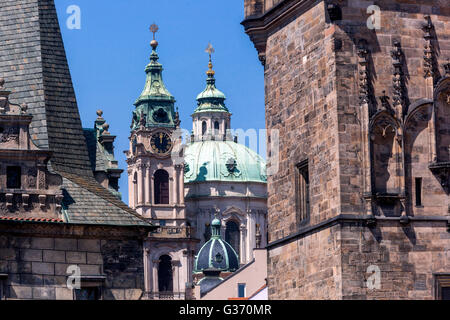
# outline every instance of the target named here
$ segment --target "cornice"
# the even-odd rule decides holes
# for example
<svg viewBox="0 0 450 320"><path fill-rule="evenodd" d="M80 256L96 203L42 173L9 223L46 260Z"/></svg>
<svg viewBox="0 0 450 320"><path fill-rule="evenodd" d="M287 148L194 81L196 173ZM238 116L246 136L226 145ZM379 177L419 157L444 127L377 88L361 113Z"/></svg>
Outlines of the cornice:
<svg viewBox="0 0 450 320"><path fill-rule="evenodd" d="M324 1L322 0L285 0L261 15L249 17L241 22L258 52L261 63L265 66L265 55L267 38L272 34L280 29L290 22L296 17L302 14L319 3Z"/></svg>
<svg viewBox="0 0 450 320"><path fill-rule="evenodd" d="M401 217L381 217L379 216L373 217L366 215L342 214L337 216L313 225L301 227L297 232L283 238L271 242L266 246L269 250L279 246L282 246L293 241L303 238L313 233L338 225L342 225L346 223L351 223L358 224L362 227L373 228L375 224L380 224L385 223L395 225L401 225ZM450 232L450 217L446 216L408 216L409 223L415 223L419 222L426 223L441 223L447 226L447 231ZM375 218L375 223L370 221Z"/></svg>
<svg viewBox="0 0 450 320"><path fill-rule="evenodd" d="M40 236L60 238L68 238L89 239L93 238L113 240L128 239L143 239L147 237L149 233L155 227L125 226L88 225L82 225L62 223L49 223L20 221L2 221L0 224L0 233L5 234L11 234L17 236L26 236L35 237Z"/></svg>

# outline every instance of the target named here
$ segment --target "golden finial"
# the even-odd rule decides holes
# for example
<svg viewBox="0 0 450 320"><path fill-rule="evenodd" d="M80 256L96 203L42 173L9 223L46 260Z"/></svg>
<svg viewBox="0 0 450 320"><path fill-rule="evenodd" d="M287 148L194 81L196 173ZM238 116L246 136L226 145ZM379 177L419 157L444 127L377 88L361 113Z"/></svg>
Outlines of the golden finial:
<svg viewBox="0 0 450 320"><path fill-rule="evenodd" d="M212 59L212 54L215 53L215 50L211 43L209 43L205 51L205 52L209 54L209 70L207 71L207 75L212 77L213 75L214 77L215 73L212 68L213 68Z"/></svg>
<svg viewBox="0 0 450 320"><path fill-rule="evenodd" d="M151 45L153 49L156 49L157 45L158 47L158 42L156 40L155 36L158 31L159 31L159 26L154 23L150 26L150 30L153 34L153 40L151 41Z"/></svg>

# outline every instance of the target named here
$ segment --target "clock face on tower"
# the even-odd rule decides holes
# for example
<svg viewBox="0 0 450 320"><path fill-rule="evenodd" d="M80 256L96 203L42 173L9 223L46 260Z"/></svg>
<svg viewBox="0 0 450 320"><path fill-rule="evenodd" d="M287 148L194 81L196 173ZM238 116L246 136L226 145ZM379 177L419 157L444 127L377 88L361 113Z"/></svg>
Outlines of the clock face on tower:
<svg viewBox="0 0 450 320"><path fill-rule="evenodd" d="M168 134L164 132L155 132L151 137L150 144L153 151L158 154L166 154L171 150L172 144L169 134Z"/></svg>

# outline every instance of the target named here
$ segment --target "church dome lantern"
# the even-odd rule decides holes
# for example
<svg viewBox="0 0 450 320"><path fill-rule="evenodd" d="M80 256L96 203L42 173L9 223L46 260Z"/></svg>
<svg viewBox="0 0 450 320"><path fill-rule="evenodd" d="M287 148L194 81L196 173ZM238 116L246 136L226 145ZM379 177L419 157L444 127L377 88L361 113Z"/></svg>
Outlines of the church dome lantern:
<svg viewBox="0 0 450 320"><path fill-rule="evenodd" d="M215 51L210 43L205 51L209 54L209 60L206 83L206 87L197 97L197 106L192 116L193 120L194 136L194 141L217 140L227 140L228 135L227 133L230 128L231 113L225 105L226 95L216 87L215 71L213 70L212 55Z"/></svg>

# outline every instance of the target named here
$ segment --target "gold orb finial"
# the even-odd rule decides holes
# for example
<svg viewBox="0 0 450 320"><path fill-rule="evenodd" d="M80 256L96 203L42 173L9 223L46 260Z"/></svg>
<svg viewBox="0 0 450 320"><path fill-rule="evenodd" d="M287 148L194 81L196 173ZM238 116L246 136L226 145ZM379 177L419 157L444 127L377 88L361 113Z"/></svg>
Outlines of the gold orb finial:
<svg viewBox="0 0 450 320"><path fill-rule="evenodd" d="M150 27L150 30L153 34L153 39L150 44L153 49L156 49L158 45L158 41L156 39L156 34L159 30L159 26L157 24L153 23Z"/></svg>

